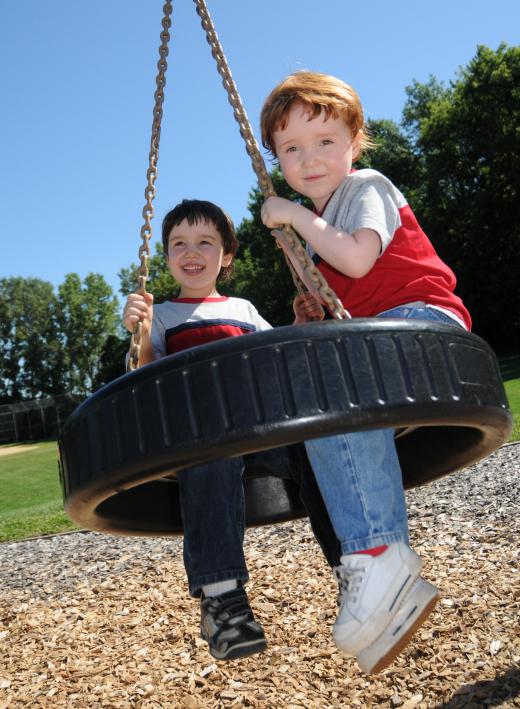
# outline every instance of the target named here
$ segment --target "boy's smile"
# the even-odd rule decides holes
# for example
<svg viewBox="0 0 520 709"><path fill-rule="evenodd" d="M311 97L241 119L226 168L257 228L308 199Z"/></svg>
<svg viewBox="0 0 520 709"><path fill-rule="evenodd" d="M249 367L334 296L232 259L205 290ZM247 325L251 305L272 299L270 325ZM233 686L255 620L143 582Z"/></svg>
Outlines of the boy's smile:
<svg viewBox="0 0 520 709"><path fill-rule="evenodd" d="M318 210L322 210L330 197L349 173L358 151L358 138L352 138L350 129L342 118L327 118L323 110L318 117L309 121L309 115L301 104L295 104L290 110L286 127L273 132L276 153L285 179L294 190L310 198Z"/></svg>
<svg viewBox="0 0 520 709"><path fill-rule="evenodd" d="M205 298L215 294L215 285L222 266L229 266L232 260L232 254L224 254L221 235L212 223L199 221L190 225L185 218L181 223L173 227L170 233L168 243L168 261L171 274L182 286L178 297L185 298Z"/></svg>

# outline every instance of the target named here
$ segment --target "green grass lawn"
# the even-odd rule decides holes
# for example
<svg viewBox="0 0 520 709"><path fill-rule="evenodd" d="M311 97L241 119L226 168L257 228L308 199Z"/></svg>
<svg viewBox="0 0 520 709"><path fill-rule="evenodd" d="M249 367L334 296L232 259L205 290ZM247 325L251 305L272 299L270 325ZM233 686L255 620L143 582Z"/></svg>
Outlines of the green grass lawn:
<svg viewBox="0 0 520 709"><path fill-rule="evenodd" d="M64 512L58 470L56 442L40 442L21 452L0 456L0 485L2 492L0 499L0 542L38 535L54 533L75 528L75 526ZM16 446L3 446L1 448L16 448Z"/></svg>
<svg viewBox="0 0 520 709"><path fill-rule="evenodd" d="M514 356L503 357L499 359L501 372L510 408L513 414L514 420L514 427L511 440L516 441L520 440L520 355L512 355Z"/></svg>
<svg viewBox="0 0 520 709"><path fill-rule="evenodd" d="M0 499L0 542L65 531L76 528L63 510L61 491L59 481L56 442L39 442L24 451L5 456L0 456L0 485L2 492ZM520 441L520 355L500 358L500 364L506 391L515 422L511 441Z"/></svg>

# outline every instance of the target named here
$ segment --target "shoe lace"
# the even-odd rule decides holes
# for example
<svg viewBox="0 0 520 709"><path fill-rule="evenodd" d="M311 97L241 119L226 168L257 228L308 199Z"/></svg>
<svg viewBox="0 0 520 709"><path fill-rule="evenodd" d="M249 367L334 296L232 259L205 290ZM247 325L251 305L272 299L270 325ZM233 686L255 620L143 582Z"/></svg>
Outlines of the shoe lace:
<svg viewBox="0 0 520 709"><path fill-rule="evenodd" d="M339 586L340 592L343 600L357 601L357 595L361 588L367 568L366 566L355 564L351 562L346 565L339 566L334 568L334 574Z"/></svg>

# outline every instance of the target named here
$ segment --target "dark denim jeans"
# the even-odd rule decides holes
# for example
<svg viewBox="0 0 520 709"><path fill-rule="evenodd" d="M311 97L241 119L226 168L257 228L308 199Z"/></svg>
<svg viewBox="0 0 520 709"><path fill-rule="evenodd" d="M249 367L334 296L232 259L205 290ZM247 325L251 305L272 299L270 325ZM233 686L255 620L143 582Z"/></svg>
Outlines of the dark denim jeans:
<svg viewBox="0 0 520 709"><path fill-rule="evenodd" d="M245 508L242 481L244 463L242 458L233 458L213 462L178 473L180 500L184 530L183 556L191 596L198 597L203 585L230 579L237 579L240 585L248 581L248 573L243 551ZM302 501L306 507L315 536L330 566L338 566L341 551L318 487L302 446L290 446L253 454L257 458L262 457L267 467L286 477L290 477L298 484Z"/></svg>
<svg viewBox="0 0 520 709"><path fill-rule="evenodd" d="M198 596L203 585L235 578L242 583L249 579L243 551L243 544L245 524L244 501L242 474L244 466L242 458L232 458L213 462L200 466L184 470L178 473L178 479L184 531L183 557L191 595Z"/></svg>

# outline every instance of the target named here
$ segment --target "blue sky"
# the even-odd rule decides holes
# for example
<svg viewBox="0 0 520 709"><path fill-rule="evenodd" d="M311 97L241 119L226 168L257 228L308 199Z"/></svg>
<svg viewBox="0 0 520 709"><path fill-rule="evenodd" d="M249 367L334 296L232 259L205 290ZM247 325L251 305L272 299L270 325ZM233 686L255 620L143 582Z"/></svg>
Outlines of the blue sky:
<svg viewBox="0 0 520 709"><path fill-rule="evenodd" d="M137 261L148 159L157 56L163 0L90 0L86 3L67 0L0 0L1 135L0 192L3 219L0 276L36 276L59 286L68 272L101 273L117 292L119 269ZM259 114L263 99L274 85L288 73L303 68L337 75L358 89L368 118L400 120L406 88L414 79L424 83L432 74L447 84L473 57L478 43L496 49L501 41L514 46L520 41L520 0L408 0L357 2L350 0L208 0L208 6L257 139ZM210 199L225 208L237 224L247 215L248 194L256 180L192 1L174 0L155 210L153 244L160 238L160 221L165 212L183 197Z"/></svg>

